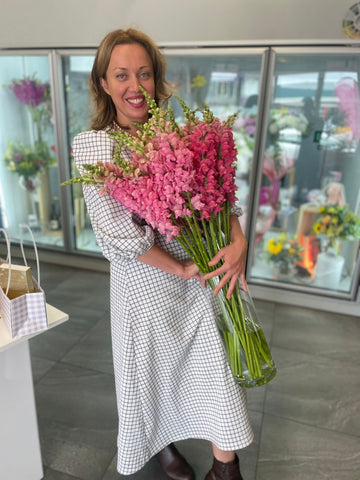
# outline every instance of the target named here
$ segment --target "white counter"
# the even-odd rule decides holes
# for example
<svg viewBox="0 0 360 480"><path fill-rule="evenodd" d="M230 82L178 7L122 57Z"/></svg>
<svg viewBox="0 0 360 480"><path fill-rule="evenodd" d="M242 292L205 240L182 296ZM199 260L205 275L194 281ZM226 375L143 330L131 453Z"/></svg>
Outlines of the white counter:
<svg viewBox="0 0 360 480"><path fill-rule="evenodd" d="M16 339L11 338L4 321L0 318L0 477L4 480L42 480L43 472L35 404L31 365L28 340L47 331L46 330L27 336ZM68 320L68 315L47 304L48 324L50 329Z"/></svg>

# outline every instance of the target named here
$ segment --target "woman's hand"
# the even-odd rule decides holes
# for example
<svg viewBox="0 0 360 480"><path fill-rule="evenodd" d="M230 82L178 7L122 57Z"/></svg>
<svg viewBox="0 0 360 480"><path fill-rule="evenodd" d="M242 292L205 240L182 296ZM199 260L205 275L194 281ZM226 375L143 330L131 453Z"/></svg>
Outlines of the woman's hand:
<svg viewBox="0 0 360 480"><path fill-rule="evenodd" d="M204 288L207 286L204 278L196 264L191 260L187 260L183 262L179 262L179 261L156 245L153 245L146 253L138 257L137 260L148 265L155 267L170 274L176 275L186 280L192 278L199 280Z"/></svg>
<svg viewBox="0 0 360 480"><path fill-rule="evenodd" d="M195 278L196 279L201 282L202 286L206 289L206 282L203 275L202 274L199 269L196 265L192 260L188 260L183 262L182 263L183 272L181 276L181 277L185 279Z"/></svg>
<svg viewBox="0 0 360 480"><path fill-rule="evenodd" d="M227 295L228 300L232 294L239 277L245 291L249 290L248 289L245 276L245 272L247 253L247 242L243 234L237 216L230 216L231 236L231 244L220 249L218 253L214 256L208 264L210 266L214 266L223 260L223 265L212 272L206 274L203 278L206 280L223 274L223 276L214 290L214 295L217 295L222 288L227 284L229 284Z"/></svg>

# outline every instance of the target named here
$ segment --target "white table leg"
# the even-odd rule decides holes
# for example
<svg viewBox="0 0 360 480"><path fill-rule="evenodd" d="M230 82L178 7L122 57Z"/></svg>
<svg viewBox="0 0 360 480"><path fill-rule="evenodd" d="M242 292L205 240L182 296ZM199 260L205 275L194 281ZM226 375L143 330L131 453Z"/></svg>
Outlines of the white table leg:
<svg viewBox="0 0 360 480"><path fill-rule="evenodd" d="M43 472L36 412L28 340L0 353L0 466L1 478L5 480L39 480L43 478Z"/></svg>

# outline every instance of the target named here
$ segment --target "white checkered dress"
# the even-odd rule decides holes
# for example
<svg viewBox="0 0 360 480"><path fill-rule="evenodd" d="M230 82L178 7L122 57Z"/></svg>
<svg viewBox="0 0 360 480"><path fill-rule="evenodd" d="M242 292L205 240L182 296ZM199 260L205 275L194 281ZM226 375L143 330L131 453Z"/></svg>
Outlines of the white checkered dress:
<svg viewBox="0 0 360 480"><path fill-rule="evenodd" d="M233 380L214 321L214 310L216 303L209 288L204 289L196 279L185 280L137 261L136 257L146 252L155 243L178 259L185 259L186 255L180 245L175 241L167 243L163 237L135 217L109 196L99 195L95 187L83 187L86 202L97 241L104 255L111 263L111 319L114 365L119 421L118 446L118 471L122 474L131 474L137 471L156 453L172 442L190 438L207 439L223 450L237 450L251 443L253 436L247 413L245 392ZM98 161L112 161L116 145L105 131L91 131L80 134L74 139L73 152L79 171L83 163L94 164Z"/></svg>

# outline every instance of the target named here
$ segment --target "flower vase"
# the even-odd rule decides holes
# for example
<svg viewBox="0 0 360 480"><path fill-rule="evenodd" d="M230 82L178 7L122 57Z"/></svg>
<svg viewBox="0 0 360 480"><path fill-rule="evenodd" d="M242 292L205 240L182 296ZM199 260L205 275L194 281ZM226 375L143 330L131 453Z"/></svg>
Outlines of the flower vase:
<svg viewBox="0 0 360 480"><path fill-rule="evenodd" d="M236 287L231 299L226 299L226 294L223 289L218 293L217 297L221 311L216 317L216 324L225 349L228 362L235 380L240 386L249 388L264 385L274 378L276 371L275 365L265 337L257 317L256 312L250 293L243 290L239 282Z"/></svg>
<svg viewBox="0 0 360 480"><path fill-rule="evenodd" d="M293 265L290 263L276 263L274 264L273 275L273 279L275 280L282 281L288 281L291 276L292 276L293 272Z"/></svg>
<svg viewBox="0 0 360 480"><path fill-rule="evenodd" d="M317 256L317 260L315 270L315 278L314 285L324 288L331 289L335 290L339 288L340 281L343 268L345 260L341 255L336 254L335 249L328 248L327 252L322 252Z"/></svg>
<svg viewBox="0 0 360 480"><path fill-rule="evenodd" d="M36 193L36 192L40 185L40 182L37 176L32 176L26 177L22 174L19 178L19 186L24 190L31 194Z"/></svg>

